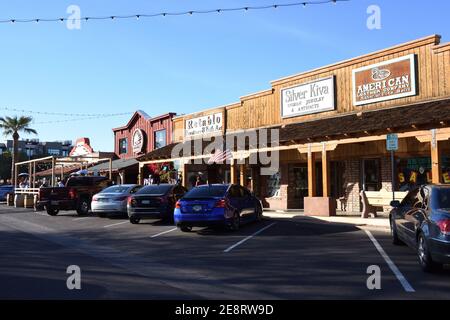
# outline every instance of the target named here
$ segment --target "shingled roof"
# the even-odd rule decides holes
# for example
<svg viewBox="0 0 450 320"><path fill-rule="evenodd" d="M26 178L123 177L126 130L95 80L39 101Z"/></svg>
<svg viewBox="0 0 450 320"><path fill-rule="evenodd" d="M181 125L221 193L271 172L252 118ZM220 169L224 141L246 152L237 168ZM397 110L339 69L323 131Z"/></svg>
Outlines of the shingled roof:
<svg viewBox="0 0 450 320"><path fill-rule="evenodd" d="M368 134L373 135L386 133L388 128L393 132L403 132L436 128L442 127L443 124L447 126L450 119L450 99L428 102L392 108L370 111L311 121L286 125L280 131L280 143L289 141L304 142L320 140L327 138L339 138L345 135L355 135Z"/></svg>

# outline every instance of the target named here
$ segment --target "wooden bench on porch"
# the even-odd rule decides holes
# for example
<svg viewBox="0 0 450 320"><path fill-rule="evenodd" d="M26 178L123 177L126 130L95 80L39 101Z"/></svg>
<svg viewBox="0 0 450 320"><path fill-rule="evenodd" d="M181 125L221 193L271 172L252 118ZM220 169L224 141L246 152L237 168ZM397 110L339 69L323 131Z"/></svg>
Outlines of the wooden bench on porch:
<svg viewBox="0 0 450 320"><path fill-rule="evenodd" d="M364 218L368 218L369 216L376 217L378 208L382 208L383 211L387 211L391 208L390 203L392 200L393 196L392 192L384 189L379 190L381 191L362 191L360 193L363 205L363 209L361 217ZM403 200L407 193L407 191L395 191L395 199L401 201Z"/></svg>

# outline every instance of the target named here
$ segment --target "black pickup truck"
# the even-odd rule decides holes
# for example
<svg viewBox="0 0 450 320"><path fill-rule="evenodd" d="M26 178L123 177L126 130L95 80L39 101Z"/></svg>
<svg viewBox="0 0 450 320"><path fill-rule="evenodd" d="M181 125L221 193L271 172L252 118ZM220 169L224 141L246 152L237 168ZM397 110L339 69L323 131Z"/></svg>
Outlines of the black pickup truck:
<svg viewBox="0 0 450 320"><path fill-rule="evenodd" d="M112 184L108 178L99 176L78 176L76 177L70 177L67 181L64 187L48 187L40 188L39 197L37 204L37 209L45 209L49 215L53 216L58 214L60 210L76 210L79 215L85 215L89 212L93 195L94 195Z"/></svg>

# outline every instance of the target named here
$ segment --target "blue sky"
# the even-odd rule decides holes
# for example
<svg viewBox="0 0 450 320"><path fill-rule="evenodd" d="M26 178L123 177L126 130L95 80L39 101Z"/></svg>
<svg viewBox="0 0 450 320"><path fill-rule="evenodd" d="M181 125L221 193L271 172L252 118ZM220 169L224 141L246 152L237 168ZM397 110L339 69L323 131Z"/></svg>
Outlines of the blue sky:
<svg viewBox="0 0 450 320"><path fill-rule="evenodd" d="M167 112L188 113L238 101L240 96L270 88L269 81L436 33L442 34L442 42L450 42L450 0L423 1L411 0L352 0L344 3L315 6L283 8L268 10L174 17L160 17L151 19L83 22L80 30L69 30L61 23L0 24L0 54L1 68L0 107L18 108L50 112L95 113L131 112L143 108L151 117ZM202 0L132 0L108 1L104 0L38 1L0 1L0 19L68 16L65 9L73 3L80 7L82 16L147 13L295 2L295 0ZM113 151L113 136L111 128L126 124L130 116L126 116L68 123L38 124L47 121L68 119L60 116L35 116L34 128L39 132L38 138L42 140L74 140L78 137L89 137L95 150ZM381 30L369 30L366 26L367 6L377 4L381 9ZM13 115L17 113L0 111L0 115Z"/></svg>

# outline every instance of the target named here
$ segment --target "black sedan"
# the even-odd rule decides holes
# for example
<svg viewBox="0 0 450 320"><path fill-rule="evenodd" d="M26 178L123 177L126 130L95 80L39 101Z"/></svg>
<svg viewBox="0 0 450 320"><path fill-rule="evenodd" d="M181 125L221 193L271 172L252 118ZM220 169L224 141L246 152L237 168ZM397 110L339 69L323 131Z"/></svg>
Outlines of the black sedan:
<svg viewBox="0 0 450 320"><path fill-rule="evenodd" d="M187 191L187 189L180 185L166 184L159 184L157 185L149 185L144 187L128 198L128 202L127 209L130 222L133 224L139 223L141 219L163 219L172 222L175 204Z"/></svg>
<svg viewBox="0 0 450 320"><path fill-rule="evenodd" d="M440 269L442 265L450 263L450 185L426 185L410 191L402 202L392 200L391 205L394 207L390 214L391 232L394 244L406 244L416 250L419 262L423 270L428 272Z"/></svg>

